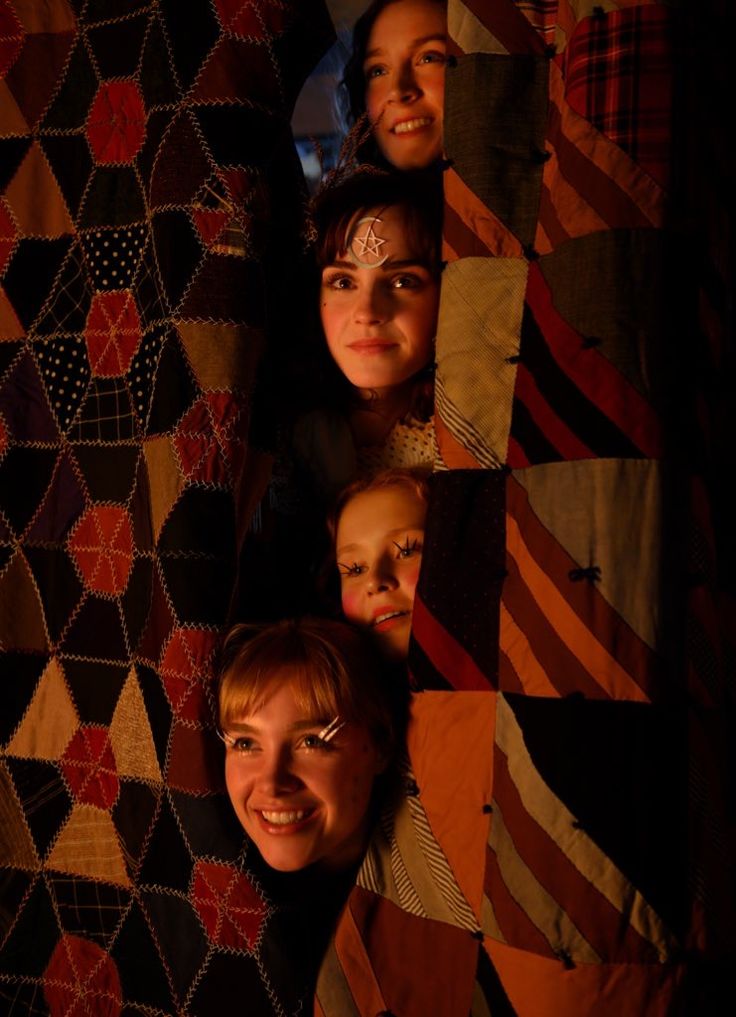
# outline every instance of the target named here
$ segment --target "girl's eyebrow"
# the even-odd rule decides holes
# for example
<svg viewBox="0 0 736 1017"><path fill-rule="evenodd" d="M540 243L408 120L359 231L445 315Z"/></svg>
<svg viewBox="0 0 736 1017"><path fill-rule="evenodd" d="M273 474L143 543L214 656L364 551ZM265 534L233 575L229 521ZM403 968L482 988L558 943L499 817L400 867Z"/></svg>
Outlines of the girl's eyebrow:
<svg viewBox="0 0 736 1017"><path fill-rule="evenodd" d="M418 47L428 42L435 41L447 42L447 35L444 33L435 33L425 36L416 38L410 41L409 46ZM385 51L381 48L375 48L365 52L364 61L370 59L383 53Z"/></svg>

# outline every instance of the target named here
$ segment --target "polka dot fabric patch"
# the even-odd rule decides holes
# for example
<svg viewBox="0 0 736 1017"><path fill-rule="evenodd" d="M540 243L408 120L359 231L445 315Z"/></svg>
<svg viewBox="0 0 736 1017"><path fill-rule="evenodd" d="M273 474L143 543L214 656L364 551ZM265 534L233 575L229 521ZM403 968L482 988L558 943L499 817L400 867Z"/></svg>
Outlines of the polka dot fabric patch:
<svg viewBox="0 0 736 1017"><path fill-rule="evenodd" d="M89 231L82 238L83 249L90 269L90 276L95 290L120 289L128 288L132 284L145 244L147 233L145 224L133 224L128 226L116 228L102 228Z"/></svg>

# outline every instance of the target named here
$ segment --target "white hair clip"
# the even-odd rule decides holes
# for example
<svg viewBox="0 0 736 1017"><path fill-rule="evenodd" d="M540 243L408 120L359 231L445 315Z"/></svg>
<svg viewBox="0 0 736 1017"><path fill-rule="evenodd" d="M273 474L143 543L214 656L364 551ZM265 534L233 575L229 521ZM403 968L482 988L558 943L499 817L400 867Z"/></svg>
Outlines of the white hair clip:
<svg viewBox="0 0 736 1017"><path fill-rule="evenodd" d="M340 719L339 715L336 715L330 723L325 726L322 731L319 732L317 736L322 742L328 742L345 726L346 722Z"/></svg>

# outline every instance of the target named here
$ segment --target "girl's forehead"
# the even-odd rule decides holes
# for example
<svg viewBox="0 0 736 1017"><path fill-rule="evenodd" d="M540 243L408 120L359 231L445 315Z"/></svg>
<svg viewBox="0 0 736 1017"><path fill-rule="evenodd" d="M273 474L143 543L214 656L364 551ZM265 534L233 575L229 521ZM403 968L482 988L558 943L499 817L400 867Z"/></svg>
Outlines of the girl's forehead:
<svg viewBox="0 0 736 1017"><path fill-rule="evenodd" d="M345 248L341 253L346 256L359 267L370 268L380 268L387 260L418 261L424 260L413 235L413 231L409 229L407 211L402 205L376 206L361 209L354 213L347 227L344 239Z"/></svg>

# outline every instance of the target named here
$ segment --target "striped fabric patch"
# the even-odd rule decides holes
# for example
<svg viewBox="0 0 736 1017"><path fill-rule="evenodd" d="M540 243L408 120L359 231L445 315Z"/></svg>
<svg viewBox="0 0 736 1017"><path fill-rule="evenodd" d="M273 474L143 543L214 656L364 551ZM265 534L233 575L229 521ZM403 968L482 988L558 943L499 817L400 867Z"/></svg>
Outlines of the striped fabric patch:
<svg viewBox="0 0 736 1017"><path fill-rule="evenodd" d="M521 346L510 437L508 462L512 469L543 462L600 457L614 458L659 457L661 443L659 420L652 407L598 349L589 347L584 340L556 311L549 288L538 266L532 263L529 270L526 313L522 326Z"/></svg>
<svg viewBox="0 0 736 1017"><path fill-rule="evenodd" d="M543 779L530 756L518 721L507 699L499 695L494 766L494 799L486 879L486 890L491 918L487 935L499 935L508 944L572 964L610 962L663 963L671 959L678 948L674 935L648 901L582 828L576 818Z"/></svg>
<svg viewBox="0 0 736 1017"><path fill-rule="evenodd" d="M499 688L507 692L522 689L531 694L564 696L576 692L594 699L629 699L640 702L670 697L661 661L608 603L596 587L595 573L574 560L530 509L527 493L513 477L507 479L507 577L503 587L500 638Z"/></svg>

